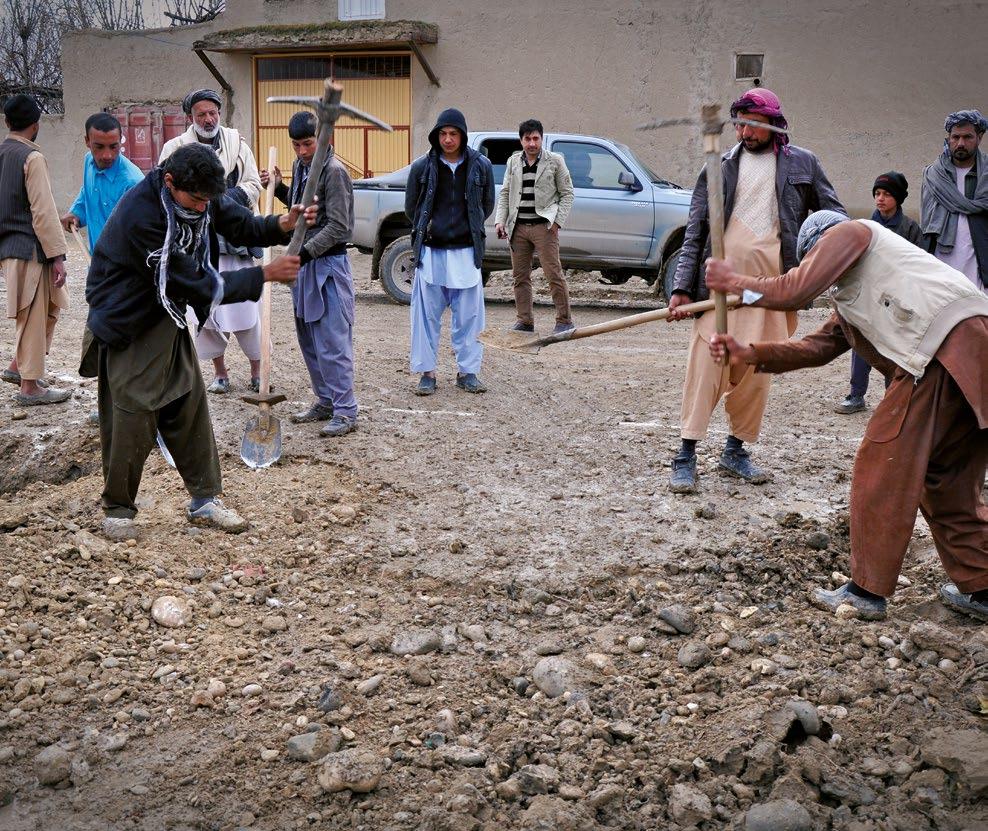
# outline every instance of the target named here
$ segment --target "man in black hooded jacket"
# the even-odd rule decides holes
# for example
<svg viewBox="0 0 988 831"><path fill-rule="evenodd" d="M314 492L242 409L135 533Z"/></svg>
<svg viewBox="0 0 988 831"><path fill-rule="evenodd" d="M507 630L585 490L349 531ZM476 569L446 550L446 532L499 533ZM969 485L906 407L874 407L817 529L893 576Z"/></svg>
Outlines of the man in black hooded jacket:
<svg viewBox="0 0 988 831"><path fill-rule="evenodd" d="M227 196L224 170L214 151L200 144L182 147L123 196L104 227L94 251L86 288L89 313L80 374L97 378L103 473L104 533L113 540L135 538L136 496L145 462L159 432L192 498L187 515L193 523L236 533L245 530L247 523L217 498L222 489L219 462L194 345L186 323L186 309L191 306L201 326L215 305L259 299L264 281L290 282L296 278L300 258L284 256L265 266L218 273L217 232L234 244L267 246L286 242L302 209L299 205L283 216L257 217ZM314 220L314 210L308 211L307 220Z"/></svg>
<svg viewBox="0 0 988 831"><path fill-rule="evenodd" d="M415 394L429 395L437 391L435 370L442 315L446 307L452 308L451 339L457 358L457 387L473 394L487 391L478 376L484 349L476 338L485 326L483 287L480 268L485 248L485 220L493 211L495 202L492 165L487 158L467 145L468 133L464 116L456 109L443 110L429 135L432 151L413 162L406 189L405 212L413 224L412 241L416 269L411 302L411 371L422 374Z"/></svg>

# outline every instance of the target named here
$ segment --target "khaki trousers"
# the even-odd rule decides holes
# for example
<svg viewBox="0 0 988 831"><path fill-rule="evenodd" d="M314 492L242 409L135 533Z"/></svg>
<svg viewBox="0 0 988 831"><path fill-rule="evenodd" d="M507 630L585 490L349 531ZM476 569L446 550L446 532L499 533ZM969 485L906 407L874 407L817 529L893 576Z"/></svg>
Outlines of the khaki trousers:
<svg viewBox="0 0 988 831"><path fill-rule="evenodd" d="M44 377L46 360L51 344L61 305L68 305L63 298L64 290L53 290L51 285L52 265L16 259L6 259L1 264L7 284L8 300L8 316L15 318L15 360L22 379L34 381Z"/></svg>
<svg viewBox="0 0 988 831"><path fill-rule="evenodd" d="M534 325L533 308L533 293L531 277L534 253L538 254L541 266L547 278L556 313L556 323L571 323L571 317L568 287L562 272L559 251L558 235L549 231L549 224L545 222L530 224L520 222L515 225L510 242L516 312L519 321L529 325Z"/></svg>
<svg viewBox="0 0 988 831"><path fill-rule="evenodd" d="M952 377L937 360L933 360L919 382L900 369L871 418L855 460L850 499L851 571L853 580L868 591L884 596L892 596L912 534L918 509L925 517L945 571L963 594L988 588L988 510L981 497L988 457L988 430L979 429L975 413Z"/></svg>
<svg viewBox="0 0 988 831"><path fill-rule="evenodd" d="M715 363L709 352L709 343L703 336L700 321L696 320L692 329L688 355L681 410L681 438L699 441L705 439L713 411L720 400L724 398L724 406L730 433L745 442L757 442L770 390L771 376L764 373L755 373L753 366L726 368ZM715 314L707 311L704 316Z"/></svg>

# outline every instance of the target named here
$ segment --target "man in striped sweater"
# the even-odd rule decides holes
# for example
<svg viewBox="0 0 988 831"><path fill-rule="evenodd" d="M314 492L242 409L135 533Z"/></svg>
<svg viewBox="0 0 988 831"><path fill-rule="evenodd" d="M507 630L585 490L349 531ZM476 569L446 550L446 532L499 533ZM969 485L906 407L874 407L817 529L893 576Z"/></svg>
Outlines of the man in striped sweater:
<svg viewBox="0 0 988 831"><path fill-rule="evenodd" d="M506 168L504 183L499 195L496 212L496 230L499 238L510 240L517 321L513 327L515 331L534 332L534 325L531 272L535 252L547 278L556 313L555 334L573 328L567 286L561 267L558 236L572 206L574 195L572 180L563 157L542 147L543 126L538 120L530 119L521 123L518 130L523 150L511 155Z"/></svg>

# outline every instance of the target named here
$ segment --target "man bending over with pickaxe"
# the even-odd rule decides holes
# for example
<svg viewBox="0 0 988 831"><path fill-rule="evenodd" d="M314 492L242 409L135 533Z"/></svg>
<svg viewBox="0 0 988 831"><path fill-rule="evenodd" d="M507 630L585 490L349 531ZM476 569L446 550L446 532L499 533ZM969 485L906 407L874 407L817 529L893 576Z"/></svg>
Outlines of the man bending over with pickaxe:
<svg viewBox="0 0 988 831"><path fill-rule="evenodd" d="M927 521L944 568L953 582L942 587L941 597L949 607L988 621L988 510L981 497L988 453L988 298L963 275L872 220L850 220L837 212L818 211L804 221L796 245L800 264L776 279L737 274L728 261L708 259L706 281L711 290L760 293L755 305L778 310L798 309L826 290L836 311L820 330L797 341L742 344L729 335L712 335L709 351L718 360L728 351L732 365L754 364L756 372L776 373L825 364L852 348L891 381L886 393L869 422L854 465L850 503L851 581L833 591L815 589L810 600L823 608L851 607L864 619L884 619L887 597L893 593L919 508Z"/></svg>

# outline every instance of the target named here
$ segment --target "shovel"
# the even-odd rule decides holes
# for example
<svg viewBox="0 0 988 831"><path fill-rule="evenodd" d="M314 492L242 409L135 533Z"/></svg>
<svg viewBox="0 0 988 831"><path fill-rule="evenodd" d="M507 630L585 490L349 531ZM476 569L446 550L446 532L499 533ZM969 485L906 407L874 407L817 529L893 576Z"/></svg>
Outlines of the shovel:
<svg viewBox="0 0 988 831"><path fill-rule="evenodd" d="M263 469L278 461L282 453L281 421L272 413L272 406L287 399L285 395L270 393L271 337L270 327L271 309L271 283L265 282L262 292L260 313L261 349L259 391L255 394L244 395L242 401L258 405L259 413L247 422L241 446L241 458L251 469ZM271 173L264 201L264 213L269 216L272 211L275 185L274 169L277 163L277 148L273 146L269 148L268 169ZM272 261L272 248L264 248L262 264L266 266Z"/></svg>
<svg viewBox="0 0 988 831"><path fill-rule="evenodd" d="M76 226L72 225L71 229L72 235L87 265L91 263L91 258L87 248ZM156 432L156 437L157 445L165 461L172 467L176 467L173 457L167 448L160 432Z"/></svg>
<svg viewBox="0 0 988 831"><path fill-rule="evenodd" d="M619 318L601 323L571 329L561 333L540 337L527 333L509 330L503 331L484 331L477 337L480 342L490 347L531 354L537 354L543 346L594 336L659 320L665 320L669 315L669 308L662 308ZM716 308L717 302L714 298L677 307L680 311L696 314L702 313ZM725 310L742 305L742 297L737 295L728 295L725 299Z"/></svg>

